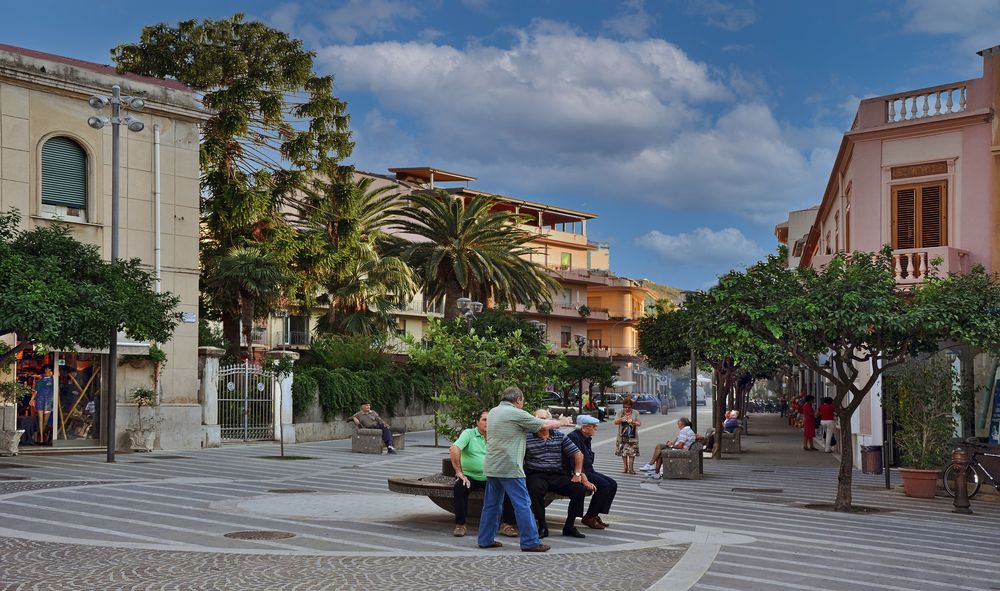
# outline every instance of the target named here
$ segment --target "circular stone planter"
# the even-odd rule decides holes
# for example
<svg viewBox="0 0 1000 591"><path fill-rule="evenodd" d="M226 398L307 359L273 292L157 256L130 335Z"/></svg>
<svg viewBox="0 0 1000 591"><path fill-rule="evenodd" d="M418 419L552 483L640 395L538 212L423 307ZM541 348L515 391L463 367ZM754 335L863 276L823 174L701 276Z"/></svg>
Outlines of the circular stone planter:
<svg viewBox="0 0 1000 591"><path fill-rule="evenodd" d="M899 468L899 472L902 478L904 491L907 496L918 498L934 498L936 493L937 485L940 474L940 470L929 470L906 468Z"/></svg>
<svg viewBox="0 0 1000 591"><path fill-rule="evenodd" d="M449 512L454 513L453 487L455 482L455 475L449 459L443 459L442 464L442 473L425 476L401 476L388 478L388 487L390 491L409 495L425 496L441 508ZM482 511L484 491L477 490L470 492L468 504L468 514L470 518L478 518ZM548 493L545 498L546 507L554 501L565 497L552 493ZM588 490L586 495L592 494Z"/></svg>

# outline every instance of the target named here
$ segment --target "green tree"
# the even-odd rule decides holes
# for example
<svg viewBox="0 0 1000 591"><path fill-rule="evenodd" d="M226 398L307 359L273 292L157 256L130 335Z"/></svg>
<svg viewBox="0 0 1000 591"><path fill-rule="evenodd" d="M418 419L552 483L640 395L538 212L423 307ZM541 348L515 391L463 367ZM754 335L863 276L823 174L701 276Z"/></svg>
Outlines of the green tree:
<svg viewBox="0 0 1000 591"><path fill-rule="evenodd" d="M248 346L252 343L253 320L266 316L276 303L290 279L280 261L270 253L264 253L259 247L253 246L233 247L219 262L216 271L210 275L205 284L206 288L216 295L217 300L231 309L237 309L241 312L239 328ZM228 335L229 355L236 357L239 351L239 336Z"/></svg>
<svg viewBox="0 0 1000 591"><path fill-rule="evenodd" d="M331 179L321 178L314 180L295 208L305 240L316 244L304 250L304 256L297 262L302 276L308 279L303 288L303 302L307 308L311 306L312 285L325 291L329 310L320 325L320 331L350 334L367 334L385 336L394 326L393 311L407 304L417 289L411 271L402 259L388 253L398 241L387 232L393 215L403 204L393 185L372 189L373 179L368 177L355 180L350 175Z"/></svg>
<svg viewBox="0 0 1000 591"><path fill-rule="evenodd" d="M304 246L283 216L280 208L318 174L333 176L344 173L336 164L352 151L345 103L333 96L333 77L316 75L313 65L314 53L304 50L301 42L258 21L247 22L240 13L228 19L187 20L174 25L163 23L143 28L138 44L121 44L111 52L119 71L182 81L197 92L205 109L213 115L202 125L200 145L203 237L201 252L206 301L221 318L231 349L238 349L239 325L247 313L239 307L242 300L218 275L220 265L234 247L260 246L289 270Z"/></svg>
<svg viewBox="0 0 1000 591"><path fill-rule="evenodd" d="M556 382L565 362L562 356L551 357L532 349L531 345L523 339L519 330L506 334L494 334L491 330L481 333L466 328L463 320L432 321L424 341L419 343L410 338L410 353L411 362L437 378L438 390L433 399L445 408L437 413L443 420L438 422L437 430L452 440L467 426L478 411L491 408L499 403L501 391L510 386L517 386L524 392L529 407L536 405L543 395L546 385Z"/></svg>
<svg viewBox="0 0 1000 591"><path fill-rule="evenodd" d="M20 343L0 353L0 367L4 367L21 351L39 345L58 349L71 350L79 347L99 349L109 346L113 332L123 331L131 338L156 342L167 342L181 316L175 310L180 299L169 293L155 293L151 275L143 270L139 259L121 260L113 263L102 260L98 247L80 243L72 237L67 226L60 224L39 227L26 231L18 229L20 214L15 210L0 214L0 336L15 334Z"/></svg>
<svg viewBox="0 0 1000 591"><path fill-rule="evenodd" d="M419 238L402 249L402 256L416 271L425 296L432 300L445 297L445 319L458 317L457 300L464 296L471 296L485 302L491 299L497 307L512 309L518 304L538 304L549 301L559 283L539 265L528 259L535 249L527 245L535 236L516 225L522 218L506 211L491 211L492 199L478 195L467 201L442 192L410 195L410 205L402 209L402 218L396 223L399 229Z"/></svg>
<svg viewBox="0 0 1000 591"><path fill-rule="evenodd" d="M886 371L921 353L938 350L946 342L960 340L991 350L1000 345L1000 316L992 312L1000 306L1000 290L996 276L977 269L969 277L955 276L934 278L910 291L897 288L892 269L891 250L887 247L877 253L856 252L837 256L823 269L786 269L784 251L740 273L733 272L721 279L716 297L734 316L727 316L722 328L729 334L750 333L785 350L803 365L822 375L834 386L837 417L841 433L842 451L835 510L850 511L853 461L851 417ZM977 286L987 295L970 291ZM821 353L828 362L820 362Z"/></svg>

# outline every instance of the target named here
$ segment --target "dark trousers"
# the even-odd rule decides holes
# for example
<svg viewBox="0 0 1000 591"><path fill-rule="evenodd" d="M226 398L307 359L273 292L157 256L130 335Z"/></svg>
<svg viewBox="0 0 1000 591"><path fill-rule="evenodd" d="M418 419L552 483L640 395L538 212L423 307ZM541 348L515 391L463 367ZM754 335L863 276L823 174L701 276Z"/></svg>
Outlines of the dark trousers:
<svg viewBox="0 0 1000 591"><path fill-rule="evenodd" d="M455 525L465 525L468 511L468 500L470 492L474 490L485 490L486 486L486 481L481 481L469 478L470 486L468 489L461 480L457 479L454 485L453 492L455 515Z"/></svg>
<svg viewBox="0 0 1000 591"><path fill-rule="evenodd" d="M383 442L387 449L393 446L393 434L390 428L383 424L376 427L381 429Z"/></svg>
<svg viewBox="0 0 1000 591"><path fill-rule="evenodd" d="M586 516L591 517L609 513L617 491L617 482L613 479L597 472L586 472L587 479L597 487L597 490L592 494L590 504Z"/></svg>
<svg viewBox="0 0 1000 591"><path fill-rule="evenodd" d="M544 496L550 491L570 498L567 514L567 524L571 524L574 519L583 515L585 488L581 483L573 483L568 475L562 473L540 472L526 473L526 484L531 501L532 511L540 527L545 527L546 522Z"/></svg>
<svg viewBox="0 0 1000 591"><path fill-rule="evenodd" d="M477 490L485 490L487 481L478 481L469 477L470 487L466 488L461 480L457 480L453 488L453 493L455 513L455 521L456 525L464 525L468 516L468 499L471 492ZM505 496L502 507L501 518L501 524L515 525L516 521L514 510L509 497Z"/></svg>

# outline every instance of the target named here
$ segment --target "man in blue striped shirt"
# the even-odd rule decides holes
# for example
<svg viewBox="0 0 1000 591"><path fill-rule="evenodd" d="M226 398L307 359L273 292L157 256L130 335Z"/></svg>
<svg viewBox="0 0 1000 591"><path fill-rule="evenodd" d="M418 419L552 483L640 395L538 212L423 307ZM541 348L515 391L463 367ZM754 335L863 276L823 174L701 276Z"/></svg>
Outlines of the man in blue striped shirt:
<svg viewBox="0 0 1000 591"><path fill-rule="evenodd" d="M579 538L586 537L575 526L575 519L583 516L586 479L583 473L584 453L560 430L543 428L536 433L527 434L524 461L527 488L531 501L532 509L538 524L539 536L543 538L548 535L544 498L549 491L571 498L562 535ZM547 410L541 409L534 414L537 418L551 420L551 415Z"/></svg>

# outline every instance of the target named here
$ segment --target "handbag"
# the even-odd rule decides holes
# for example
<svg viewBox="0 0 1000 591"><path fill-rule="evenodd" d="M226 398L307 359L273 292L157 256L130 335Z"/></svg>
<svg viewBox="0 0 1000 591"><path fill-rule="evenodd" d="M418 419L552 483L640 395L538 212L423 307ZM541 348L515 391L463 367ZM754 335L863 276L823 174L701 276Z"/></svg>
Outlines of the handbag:
<svg viewBox="0 0 1000 591"><path fill-rule="evenodd" d="M626 423L623 427L621 435L623 439L637 439L637 429L633 423Z"/></svg>

